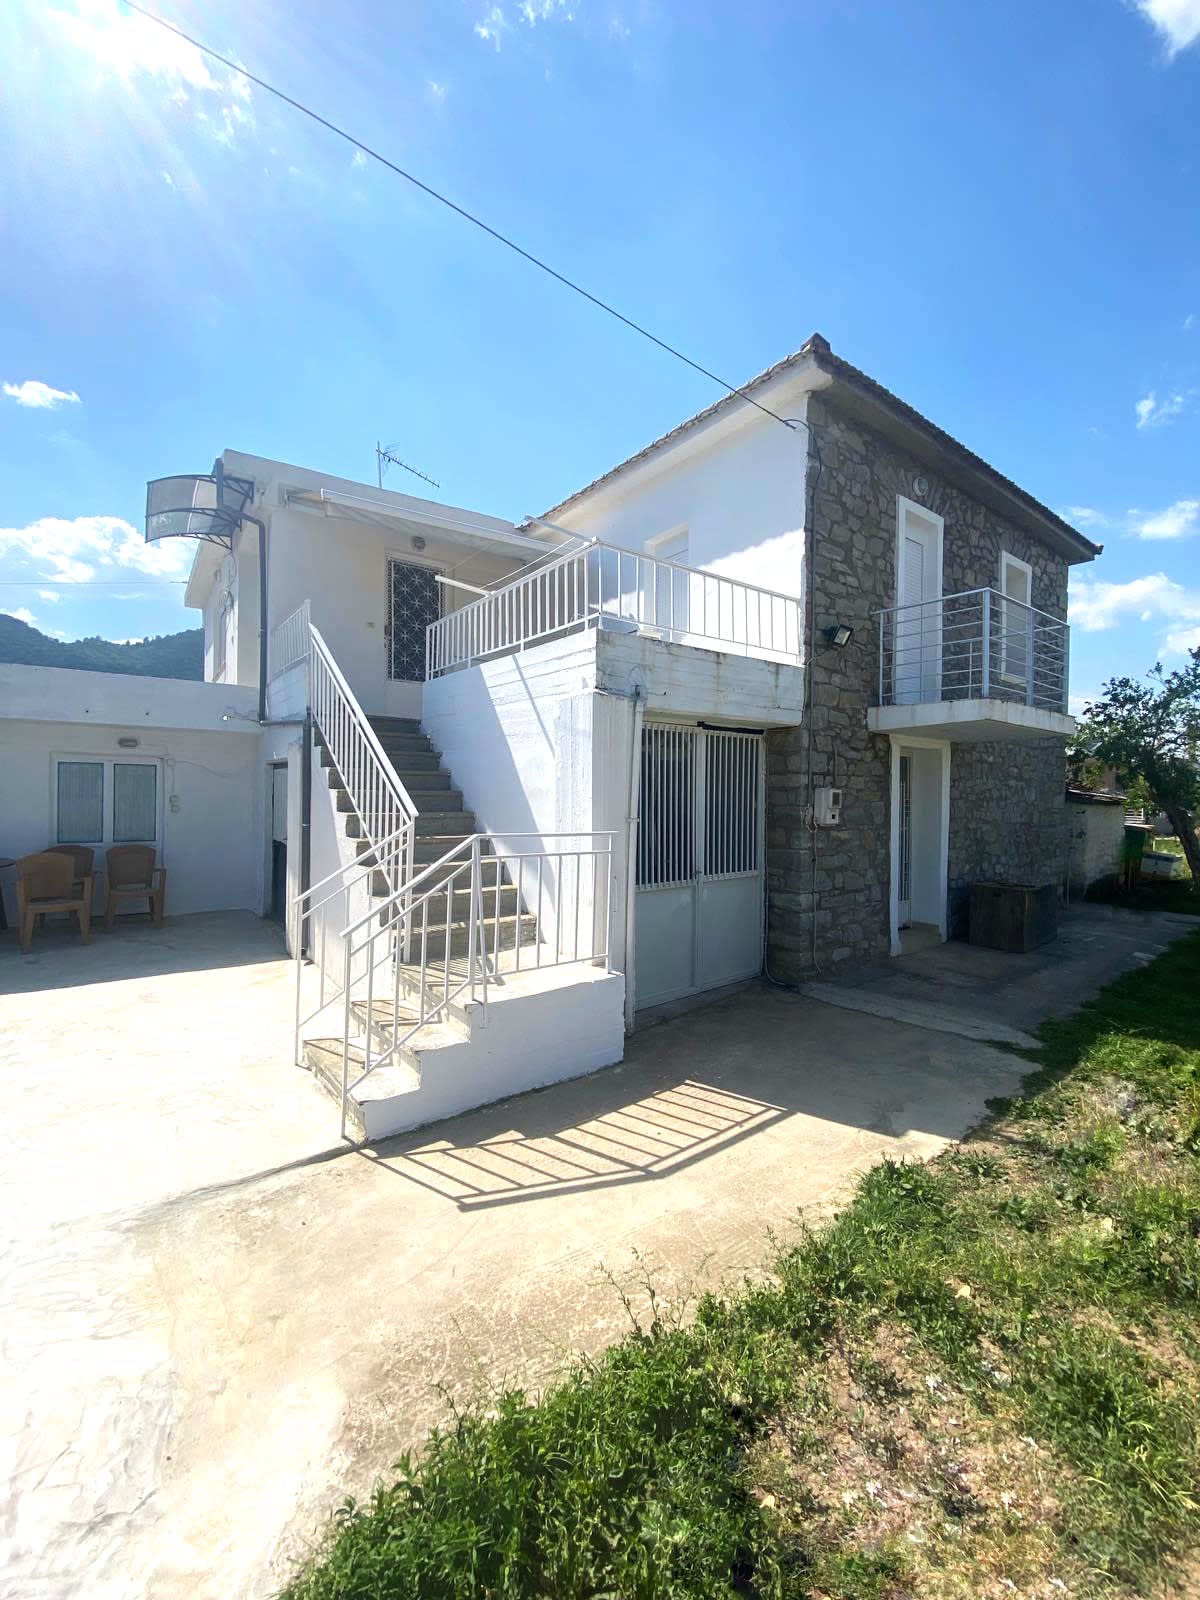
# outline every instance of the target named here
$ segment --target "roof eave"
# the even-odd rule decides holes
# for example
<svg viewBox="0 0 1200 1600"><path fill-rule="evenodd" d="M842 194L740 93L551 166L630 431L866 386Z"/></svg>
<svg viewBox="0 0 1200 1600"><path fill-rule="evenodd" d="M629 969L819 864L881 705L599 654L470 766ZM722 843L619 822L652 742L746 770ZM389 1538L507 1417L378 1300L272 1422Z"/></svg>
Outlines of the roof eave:
<svg viewBox="0 0 1200 1600"><path fill-rule="evenodd" d="M816 365L832 382L823 392L826 399L857 402L850 406L878 428L880 418L892 425L879 430L904 437L925 454L941 458L959 477L968 476L979 496L1016 522L1032 527L1072 564L1092 561L1104 550L1047 507L968 448L867 375L839 357L822 340L812 348Z"/></svg>

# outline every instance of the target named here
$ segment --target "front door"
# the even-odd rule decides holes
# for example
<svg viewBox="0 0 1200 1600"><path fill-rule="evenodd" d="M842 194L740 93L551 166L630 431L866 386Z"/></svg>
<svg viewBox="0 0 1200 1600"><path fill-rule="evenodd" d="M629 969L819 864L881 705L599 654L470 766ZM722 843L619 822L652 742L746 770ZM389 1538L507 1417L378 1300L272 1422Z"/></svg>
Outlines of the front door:
<svg viewBox="0 0 1200 1600"><path fill-rule="evenodd" d="M757 975L761 968L763 921L763 735L648 722L643 731L637 863L635 974L636 1005L642 1008Z"/></svg>
<svg viewBox="0 0 1200 1600"><path fill-rule="evenodd" d="M441 616L441 593L433 568L390 558L388 578L388 617L385 634L388 676L393 681L424 682L426 675L426 634L428 626Z"/></svg>
<svg viewBox="0 0 1200 1600"><path fill-rule="evenodd" d="M898 860L897 865L898 893L898 926L902 929L911 926L912 917L912 756L902 753L899 757L898 790Z"/></svg>
<svg viewBox="0 0 1200 1600"><path fill-rule="evenodd" d="M898 511L897 570L897 600L893 644L893 680L894 702L898 704L924 703L939 698L941 654L941 519L901 498Z"/></svg>

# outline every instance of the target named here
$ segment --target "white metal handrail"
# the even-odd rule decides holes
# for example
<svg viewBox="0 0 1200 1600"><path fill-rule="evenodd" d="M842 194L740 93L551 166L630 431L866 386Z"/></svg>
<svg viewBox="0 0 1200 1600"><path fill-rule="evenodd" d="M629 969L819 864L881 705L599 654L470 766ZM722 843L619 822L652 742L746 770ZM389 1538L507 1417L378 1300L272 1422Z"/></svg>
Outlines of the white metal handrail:
<svg viewBox="0 0 1200 1600"><path fill-rule="evenodd" d="M406 861L411 846L412 824L407 821L391 835L373 845L368 852L336 867L332 872L295 895L290 903L292 951L295 973L293 1061L300 1063L300 1030L342 994L341 985L336 985L328 952L331 924L333 937L339 941L348 919L347 908L363 894L370 898L373 875L379 870L387 882L402 882ZM317 968L317 997L308 1015L302 1015L302 972L308 962Z"/></svg>
<svg viewBox="0 0 1200 1600"><path fill-rule="evenodd" d="M518 652L545 639L613 622L672 641L714 647L727 652L787 662L800 660L803 635L801 601L720 574L686 566L595 540L527 573L432 623L427 630L427 678L481 661Z"/></svg>
<svg viewBox="0 0 1200 1600"><path fill-rule="evenodd" d="M902 606L888 607L878 612L879 636L878 696L880 705L915 704L971 698L995 698L1052 711L1066 711L1069 667L1069 627L1065 621L987 587Z"/></svg>
<svg viewBox="0 0 1200 1600"><path fill-rule="evenodd" d="M410 876L417 809L317 628L310 624L311 639L309 701L313 718L366 838L373 846L409 824L409 835L401 879L388 882L392 889L400 888L403 878Z"/></svg>
<svg viewBox="0 0 1200 1600"><path fill-rule="evenodd" d="M271 632L269 644L269 678L274 679L291 667L308 658L310 647L310 601L306 598L298 609L278 624Z"/></svg>
<svg viewBox="0 0 1200 1600"><path fill-rule="evenodd" d="M351 1093L367 1076L395 1060L421 1028L445 1019L453 1002L464 995L487 1006L489 989L515 973L570 964L608 962L610 954L612 831L561 834L475 834L462 841L344 927L341 986L323 1003L342 1002L341 1132L345 1135ZM362 1060L351 1061L351 1040L357 1032ZM356 1009L363 1023L356 1029Z"/></svg>

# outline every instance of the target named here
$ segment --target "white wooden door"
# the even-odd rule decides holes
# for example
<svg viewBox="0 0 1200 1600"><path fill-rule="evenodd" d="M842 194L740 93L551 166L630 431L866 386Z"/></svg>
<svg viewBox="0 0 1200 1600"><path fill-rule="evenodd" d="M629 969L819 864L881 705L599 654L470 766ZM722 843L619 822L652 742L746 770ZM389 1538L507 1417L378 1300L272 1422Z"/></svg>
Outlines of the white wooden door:
<svg viewBox="0 0 1200 1600"><path fill-rule="evenodd" d="M642 1008L753 976L761 970L764 877L763 806L764 752L762 734L649 723L643 730L638 843L634 971L637 1007Z"/></svg>
<svg viewBox="0 0 1200 1600"><path fill-rule="evenodd" d="M939 698L942 629L941 618L941 520L902 501L898 516L897 565L897 596L893 643L893 687L895 704L922 703Z"/></svg>

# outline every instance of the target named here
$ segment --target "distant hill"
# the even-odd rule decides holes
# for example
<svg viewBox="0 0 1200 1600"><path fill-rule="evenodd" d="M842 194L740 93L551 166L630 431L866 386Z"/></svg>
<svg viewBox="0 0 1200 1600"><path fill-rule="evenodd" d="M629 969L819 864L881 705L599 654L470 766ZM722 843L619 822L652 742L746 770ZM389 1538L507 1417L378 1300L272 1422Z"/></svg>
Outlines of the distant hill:
<svg viewBox="0 0 1200 1600"><path fill-rule="evenodd" d="M134 643L117 643L94 636L63 643L14 617L0 612L0 662L35 665L133 675L196 680L203 679L203 629L191 629Z"/></svg>

